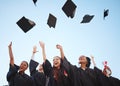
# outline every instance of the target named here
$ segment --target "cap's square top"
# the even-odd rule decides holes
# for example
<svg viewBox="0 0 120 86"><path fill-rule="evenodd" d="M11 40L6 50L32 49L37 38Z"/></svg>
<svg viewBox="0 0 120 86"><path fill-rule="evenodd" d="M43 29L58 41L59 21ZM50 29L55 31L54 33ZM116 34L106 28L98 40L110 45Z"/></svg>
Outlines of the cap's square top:
<svg viewBox="0 0 120 86"><path fill-rule="evenodd" d="M34 27L32 26L36 26L35 25L34 21L30 21L32 20L25 18L24 16L15 23L26 33L27 32L32 28Z"/></svg>

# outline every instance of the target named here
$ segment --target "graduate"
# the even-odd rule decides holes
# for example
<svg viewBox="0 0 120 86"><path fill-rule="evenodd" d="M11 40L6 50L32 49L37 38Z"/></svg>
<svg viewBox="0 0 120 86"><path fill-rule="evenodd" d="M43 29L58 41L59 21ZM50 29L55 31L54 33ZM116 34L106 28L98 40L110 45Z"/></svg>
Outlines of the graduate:
<svg viewBox="0 0 120 86"><path fill-rule="evenodd" d="M40 45L42 49L42 53L44 62L43 65L44 73L49 77L49 81L48 86L73 86L71 83L70 79L66 70L62 65L61 57L57 56L56 55L53 59L53 67L52 67L50 62L47 60L45 52L45 44L42 42L40 42ZM57 44L56 48L58 46Z"/></svg>
<svg viewBox="0 0 120 86"><path fill-rule="evenodd" d="M83 55L79 57L79 61L80 67L78 68L77 66L73 65L69 62L68 61L65 57L65 56L62 56L65 58L61 59L63 60L63 64L64 66L67 70L69 74L72 79L73 86L100 86L97 80L97 77L95 76L97 76L94 70L90 68L89 69L91 62L91 61L89 57ZM63 50L61 45L61 47L62 52ZM63 54L64 55L64 52Z"/></svg>
<svg viewBox="0 0 120 86"><path fill-rule="evenodd" d="M56 45L56 48L60 51L62 63L64 67L68 73L68 75L70 79L71 86L83 86L81 82L81 79L77 77L78 75L77 71L75 67L69 63L65 57L63 49L61 45Z"/></svg>
<svg viewBox="0 0 120 86"><path fill-rule="evenodd" d="M96 65L95 60L94 62L94 58L95 57L91 56L91 60L92 60L94 66L94 70L95 70L98 76L97 76L99 81L101 85L102 86L120 86L120 80L116 78L111 76L112 72L110 68L107 66L107 62L105 60L104 64L105 62L103 71L99 69Z"/></svg>
<svg viewBox="0 0 120 86"><path fill-rule="evenodd" d="M39 63L34 60L34 56L37 51L36 49L38 48L35 46L33 48L33 51L31 59L29 65L30 74L33 78L34 80L35 86L45 86L46 81L46 77L44 73L43 67L40 63L40 66ZM39 64L39 68L37 71L36 69Z"/></svg>
<svg viewBox="0 0 120 86"><path fill-rule="evenodd" d="M34 85L33 82L32 78L26 74L25 73L25 72L28 67L28 63L26 61L22 61L20 65L21 66L16 66L18 65L14 64L14 58L12 50L12 42L11 42L8 47L9 51L10 61L10 66L9 70L7 74L7 80L9 84L9 86L33 86Z"/></svg>
<svg viewBox="0 0 120 86"><path fill-rule="evenodd" d="M83 86L100 86L97 80L96 74L94 70L90 68L91 61L89 57L83 55L79 57L79 61L80 67L78 69L78 73L81 80Z"/></svg>
<svg viewBox="0 0 120 86"><path fill-rule="evenodd" d="M111 69L107 66L107 62L104 66L103 73L107 78L108 76L108 79L112 85L113 86L120 86L120 80L118 78L111 76L112 72Z"/></svg>
<svg viewBox="0 0 120 86"><path fill-rule="evenodd" d="M110 76L111 72L110 68L109 71L107 65L106 68L104 70L105 71L103 71L98 68L97 68L96 64L94 60L94 58L95 57L91 56L91 59L93 63L95 72L97 73L97 76L101 86L113 86L108 77ZM106 73L106 69L108 70Z"/></svg>

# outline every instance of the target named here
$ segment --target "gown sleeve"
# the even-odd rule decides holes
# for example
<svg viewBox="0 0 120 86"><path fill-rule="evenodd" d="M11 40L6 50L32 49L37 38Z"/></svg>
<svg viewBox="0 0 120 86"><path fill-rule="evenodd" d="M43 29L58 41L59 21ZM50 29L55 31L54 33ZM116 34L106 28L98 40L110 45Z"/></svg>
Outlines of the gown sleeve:
<svg viewBox="0 0 120 86"><path fill-rule="evenodd" d="M66 58L65 56L64 59L63 58L62 63L66 70L69 72L73 66L72 64L71 66L71 64Z"/></svg>
<svg viewBox="0 0 120 86"><path fill-rule="evenodd" d="M8 83L10 81L13 76L14 78L14 75L18 72L19 68L20 67L14 64L14 66L13 66L10 64L9 70L7 74L7 78L6 76Z"/></svg>
<svg viewBox="0 0 120 86"><path fill-rule="evenodd" d="M64 68L68 71L68 75L71 80L72 85L75 86L82 86L82 84L80 79L81 78L77 76L79 76L78 68L74 65L71 64L66 58L65 56L63 60L62 60Z"/></svg>
<svg viewBox="0 0 120 86"><path fill-rule="evenodd" d="M39 63L33 60L30 60L29 67L31 77L34 73L35 75L36 69Z"/></svg>
<svg viewBox="0 0 120 86"><path fill-rule="evenodd" d="M52 75L52 68L51 64L47 59L43 64L43 68L45 75L49 76L48 77Z"/></svg>

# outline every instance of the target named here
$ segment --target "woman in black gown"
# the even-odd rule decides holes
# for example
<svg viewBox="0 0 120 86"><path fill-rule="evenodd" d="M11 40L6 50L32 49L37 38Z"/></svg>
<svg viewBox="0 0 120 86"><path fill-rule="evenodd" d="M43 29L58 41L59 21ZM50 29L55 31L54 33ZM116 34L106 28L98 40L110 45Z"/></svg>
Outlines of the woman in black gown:
<svg viewBox="0 0 120 86"><path fill-rule="evenodd" d="M45 44L43 42L39 42L40 44L40 46L42 49L43 61L44 59L43 67L45 75L48 75L46 76L50 78L49 79L48 86L74 86L71 84L71 80L70 77L69 77L67 72L65 68L64 68L62 64L62 59L61 61L62 57L56 56L54 57L53 62L53 67L52 67L50 62L47 60L45 52ZM59 45L55 46L58 47L58 46Z"/></svg>
<svg viewBox="0 0 120 86"><path fill-rule="evenodd" d="M97 80L97 76L94 70L90 68L89 69L91 62L91 61L89 57L82 55L79 57L79 61L80 67L78 67L74 65L73 65L68 61L64 55L63 49L61 45L60 49L61 47L60 51L61 49L63 56L62 54L63 59L62 57L64 67L67 69L68 73L72 80L73 86L100 86L98 81Z"/></svg>
<svg viewBox="0 0 120 86"><path fill-rule="evenodd" d="M7 74L7 80L9 84L9 86L33 86L34 84L33 83L33 79L29 76L26 74L25 73L25 72L28 67L28 63L26 61L22 61L20 65L21 66L16 66L18 65L14 64L14 58L12 50L12 42L11 42L8 47L9 51L10 61L10 66L9 70Z"/></svg>

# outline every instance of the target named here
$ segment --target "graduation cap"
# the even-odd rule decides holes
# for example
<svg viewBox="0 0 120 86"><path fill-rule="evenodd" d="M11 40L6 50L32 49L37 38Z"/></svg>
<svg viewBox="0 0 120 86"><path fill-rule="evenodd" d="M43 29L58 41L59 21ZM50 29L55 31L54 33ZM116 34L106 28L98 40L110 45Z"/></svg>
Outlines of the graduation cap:
<svg viewBox="0 0 120 86"><path fill-rule="evenodd" d="M73 18L75 14L76 7L77 7L71 0L67 0L63 7L62 8L62 9L67 16L68 17L69 17Z"/></svg>
<svg viewBox="0 0 120 86"><path fill-rule="evenodd" d="M83 23L88 23L93 19L94 15L88 15L88 14L84 16L82 21L80 22Z"/></svg>
<svg viewBox="0 0 120 86"><path fill-rule="evenodd" d="M33 2L35 5L36 7L36 4L37 0L33 0Z"/></svg>
<svg viewBox="0 0 120 86"><path fill-rule="evenodd" d="M35 25L34 21L32 21L28 19L23 16L23 17L15 23L26 33L27 32L32 28L34 27L32 26L36 26Z"/></svg>
<svg viewBox="0 0 120 86"><path fill-rule="evenodd" d="M50 14L49 15L49 19L48 17L47 23L51 29L51 27L55 28L56 23L57 19L54 15Z"/></svg>
<svg viewBox="0 0 120 86"><path fill-rule="evenodd" d="M105 10L104 8L104 20L107 15L108 17L109 9Z"/></svg>

